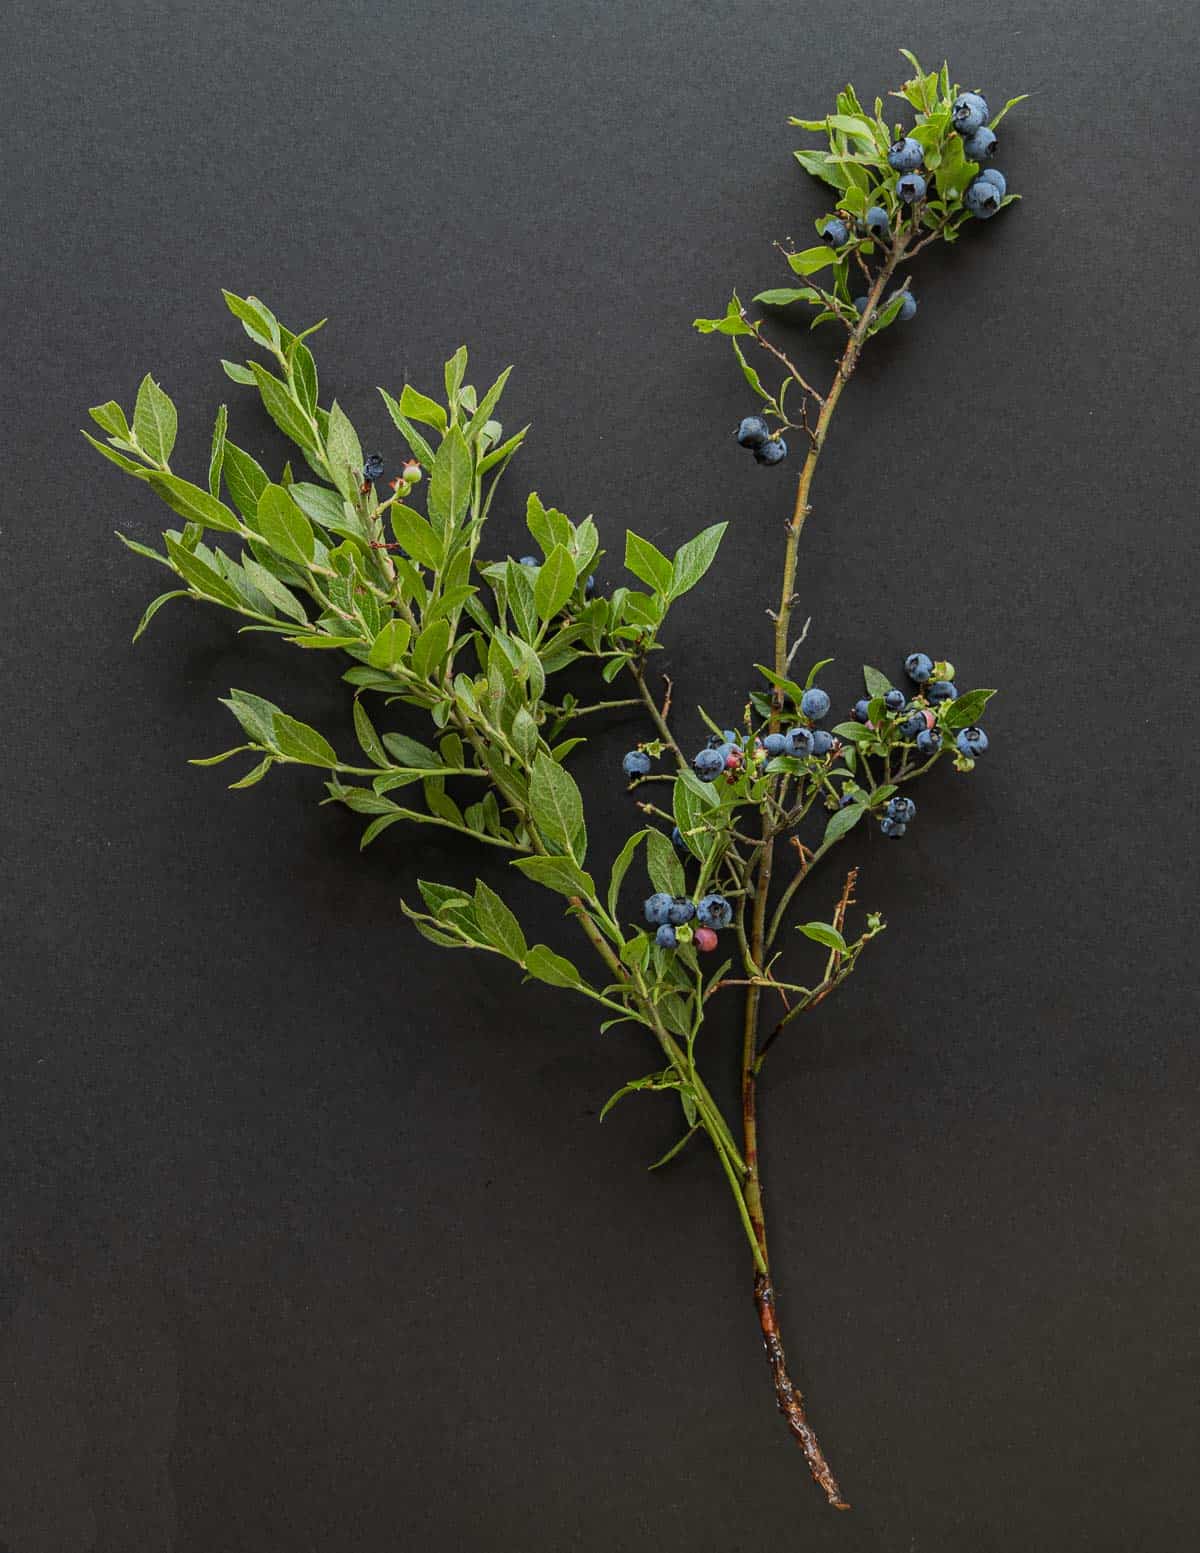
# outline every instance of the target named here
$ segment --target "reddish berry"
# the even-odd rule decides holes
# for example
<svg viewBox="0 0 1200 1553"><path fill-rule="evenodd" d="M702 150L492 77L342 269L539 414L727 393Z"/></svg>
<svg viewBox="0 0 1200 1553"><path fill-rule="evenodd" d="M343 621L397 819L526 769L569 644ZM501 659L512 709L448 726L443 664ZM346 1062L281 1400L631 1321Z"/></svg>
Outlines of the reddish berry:
<svg viewBox="0 0 1200 1553"><path fill-rule="evenodd" d="M706 927L699 927L694 930L693 941L697 949L702 952L710 952L716 948L718 943L717 933L713 929Z"/></svg>

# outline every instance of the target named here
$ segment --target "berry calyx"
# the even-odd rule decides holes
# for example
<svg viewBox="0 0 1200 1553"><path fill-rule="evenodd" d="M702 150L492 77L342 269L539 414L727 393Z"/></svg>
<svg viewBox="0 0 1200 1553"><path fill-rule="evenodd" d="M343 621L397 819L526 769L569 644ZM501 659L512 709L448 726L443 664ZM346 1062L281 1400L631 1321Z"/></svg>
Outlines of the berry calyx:
<svg viewBox="0 0 1200 1553"><path fill-rule="evenodd" d="M880 829L883 835L891 839L898 839L906 833L906 825L889 817L885 816L880 822ZM659 929L660 935L664 929Z"/></svg>
<svg viewBox="0 0 1200 1553"><path fill-rule="evenodd" d="M918 733L915 741L917 750L923 755L931 756L937 753L942 747L942 736L940 731L935 728L924 728Z"/></svg>
<svg viewBox="0 0 1200 1553"><path fill-rule="evenodd" d="M790 729L787 735L787 753L792 756L800 758L805 758L811 755L814 749L814 731L806 727L800 726Z"/></svg>
<svg viewBox="0 0 1200 1553"><path fill-rule="evenodd" d="M727 899L719 894L704 896L698 903L696 909L696 916L702 927L717 930L728 927L732 920L733 910Z"/></svg>
<svg viewBox="0 0 1200 1553"><path fill-rule="evenodd" d="M819 235L827 245L837 248L846 244L849 240L849 229L845 221L838 217L829 217L820 229Z"/></svg>
<svg viewBox="0 0 1200 1553"><path fill-rule="evenodd" d="M898 198L907 203L912 203L924 197L927 187L925 178L921 174L914 172L903 174L897 181L896 190Z"/></svg>

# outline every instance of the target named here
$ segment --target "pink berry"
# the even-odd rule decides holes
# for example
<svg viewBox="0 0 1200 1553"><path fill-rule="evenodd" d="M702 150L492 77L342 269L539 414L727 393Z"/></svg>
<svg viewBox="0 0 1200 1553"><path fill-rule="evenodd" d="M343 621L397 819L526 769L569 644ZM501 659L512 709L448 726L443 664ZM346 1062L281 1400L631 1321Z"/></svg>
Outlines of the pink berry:
<svg viewBox="0 0 1200 1553"><path fill-rule="evenodd" d="M706 927L699 927L694 930L693 939L697 949L703 952L710 952L717 947L718 939L717 934L713 929Z"/></svg>

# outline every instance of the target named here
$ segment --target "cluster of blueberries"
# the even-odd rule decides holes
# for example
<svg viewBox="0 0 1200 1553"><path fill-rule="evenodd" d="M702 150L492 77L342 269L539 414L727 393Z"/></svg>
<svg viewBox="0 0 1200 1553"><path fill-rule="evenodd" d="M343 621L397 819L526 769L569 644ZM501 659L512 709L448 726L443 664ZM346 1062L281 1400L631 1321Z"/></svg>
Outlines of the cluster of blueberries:
<svg viewBox="0 0 1200 1553"><path fill-rule="evenodd" d="M585 580L584 595L585 600L589 600L595 595L596 582L594 574L589 574ZM526 567L536 569L540 567L542 563L538 557L531 555L519 557L519 564ZM645 773L626 773L631 775ZM649 770L648 763L645 770Z"/></svg>
<svg viewBox="0 0 1200 1553"><path fill-rule="evenodd" d="M376 452L365 455L361 474L362 478L361 489L362 494L366 494L372 484L380 480L384 474L385 464L384 457ZM390 488L395 491L412 486L421 479L421 466L415 459L409 458L404 463L400 476L389 482Z"/></svg>
<svg viewBox="0 0 1200 1553"><path fill-rule="evenodd" d="M739 445L751 449L757 462L768 466L780 463L787 457L788 449L786 441L778 434L772 435L769 425L762 416L753 415L744 418L737 427L736 438Z"/></svg>
<svg viewBox="0 0 1200 1553"><path fill-rule="evenodd" d="M676 948L679 942L677 929L695 920L699 925L691 930L691 940L699 951L710 952L717 947L717 932L731 924L733 914L732 907L726 898L718 894L707 895L694 903L686 897L674 897L664 892L657 892L644 902L645 922L656 928L655 941L660 948L671 950Z"/></svg>
<svg viewBox="0 0 1200 1553"><path fill-rule="evenodd" d="M902 692L892 689L883 698L886 709L893 712L904 710L908 713L899 727L901 738L914 741L919 753L932 756L942 748L942 735L935 725L935 714L929 705L908 704ZM958 689L951 680L933 680L934 662L927 653L914 652L905 659L905 671L911 681L920 687L924 700L934 706L957 699ZM984 730L975 724L959 731L954 742L962 755L974 758L987 751L989 740ZM867 724L869 701L863 698L855 704L852 714L856 721Z"/></svg>

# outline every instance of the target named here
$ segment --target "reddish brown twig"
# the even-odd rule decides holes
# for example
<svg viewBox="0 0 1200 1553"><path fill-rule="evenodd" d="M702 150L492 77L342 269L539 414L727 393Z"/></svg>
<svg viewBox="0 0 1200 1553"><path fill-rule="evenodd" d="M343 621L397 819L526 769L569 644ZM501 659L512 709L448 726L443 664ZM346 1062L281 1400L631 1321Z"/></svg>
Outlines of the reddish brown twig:
<svg viewBox="0 0 1200 1553"><path fill-rule="evenodd" d="M793 1435L800 1445L814 1479L823 1490L830 1505L838 1509L849 1509L805 1412L802 1395L788 1373L785 1354L776 1316L774 1291L770 1276L758 1273L755 1280L754 1297L763 1334L764 1347L774 1384L778 1408Z"/></svg>

